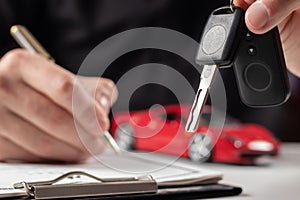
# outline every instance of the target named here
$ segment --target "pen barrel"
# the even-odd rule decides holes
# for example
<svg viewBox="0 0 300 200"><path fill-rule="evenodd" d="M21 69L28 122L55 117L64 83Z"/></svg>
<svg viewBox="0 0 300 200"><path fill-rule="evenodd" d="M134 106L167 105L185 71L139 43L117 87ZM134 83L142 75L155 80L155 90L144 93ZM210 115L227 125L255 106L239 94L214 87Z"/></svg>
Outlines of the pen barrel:
<svg viewBox="0 0 300 200"><path fill-rule="evenodd" d="M11 34L17 42L22 48L26 49L31 52L40 54L44 57L51 61L55 62L55 61L52 56L48 53L38 41L27 29L27 28L21 25L13 25L10 30Z"/></svg>

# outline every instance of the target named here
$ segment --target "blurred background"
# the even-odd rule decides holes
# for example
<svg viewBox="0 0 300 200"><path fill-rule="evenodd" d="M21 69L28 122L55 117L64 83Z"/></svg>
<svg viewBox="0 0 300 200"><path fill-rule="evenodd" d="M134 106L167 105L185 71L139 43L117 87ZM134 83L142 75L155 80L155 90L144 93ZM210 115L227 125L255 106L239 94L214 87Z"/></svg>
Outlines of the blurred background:
<svg viewBox="0 0 300 200"><path fill-rule="evenodd" d="M176 0L67 0L0 0L0 57L12 49L18 47L9 34L10 27L15 24L23 24L31 31L56 60L58 64L75 73L76 73L87 54L96 46L107 38L126 30L142 27L161 27L178 31L198 41L200 37L207 18L212 11L218 7L229 4L228 0L192 0L186 1ZM300 133L298 132L300 115L300 83L298 78L289 73L291 89L291 97L285 104L277 107L256 109L247 107L241 102L232 68L221 69L222 75L226 89L228 113L244 122L253 122L263 125L282 141L300 141ZM147 63L159 63L167 65L177 70L189 80L195 91L198 86L200 74L186 61L177 55L165 51L152 49L144 49L127 53L113 62L105 72L104 76L112 79L116 82L129 70L139 65ZM147 84L137 89L130 100L130 109L135 110L148 108L154 104L173 104L179 102L171 91L166 87L156 84ZM195 97L187 97L188 104ZM145 76L155 75L148 72ZM122 94L121 94L118 101L122 101ZM177 80L170 80L175 84Z"/></svg>

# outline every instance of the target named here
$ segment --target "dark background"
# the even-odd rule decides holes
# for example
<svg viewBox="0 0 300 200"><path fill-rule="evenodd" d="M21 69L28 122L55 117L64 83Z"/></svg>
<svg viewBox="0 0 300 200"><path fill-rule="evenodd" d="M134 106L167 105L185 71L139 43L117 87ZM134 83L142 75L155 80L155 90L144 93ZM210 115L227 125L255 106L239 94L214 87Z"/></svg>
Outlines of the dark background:
<svg viewBox="0 0 300 200"><path fill-rule="evenodd" d="M0 0L0 56L4 55L8 50L18 47L9 34L10 27L15 24L25 24L56 60L58 64L75 73L86 56L93 48L104 40L116 34L126 30L141 27L162 27L172 29L183 33L198 41L207 17L214 8L229 4L228 0L192 0L186 1L178 0L64 0ZM254 122L263 125L273 132L280 139L286 141L300 141L300 133L298 133L300 112L299 79L289 74L292 92L291 98L284 105L276 107L255 109L247 107L241 102L236 85L233 69L229 68L220 70L225 83L228 105L228 113L244 122ZM200 75L183 59L170 53L161 51L148 49L131 52L119 58L109 67L104 76L116 81L127 71L135 66L145 63L154 62L165 64L174 68L184 75L191 83L196 91ZM147 108L155 103L166 104L178 102L172 93L162 86L156 85L147 85L137 90L131 99L130 109L140 109Z"/></svg>

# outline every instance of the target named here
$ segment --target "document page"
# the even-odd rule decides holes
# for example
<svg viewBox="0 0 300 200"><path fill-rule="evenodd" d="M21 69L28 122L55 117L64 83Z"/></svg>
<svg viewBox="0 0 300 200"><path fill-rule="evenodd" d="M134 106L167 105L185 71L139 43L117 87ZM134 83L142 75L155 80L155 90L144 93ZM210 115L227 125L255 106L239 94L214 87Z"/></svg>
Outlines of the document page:
<svg viewBox="0 0 300 200"><path fill-rule="evenodd" d="M193 163L190 161L183 159L178 159L171 156L167 156L153 153L133 153L123 152L122 155L116 155L110 151L106 151L103 155L94 158L82 164L39 164L17 163L0 163L1 176L0 183L0 197L12 193L17 193L22 191L13 189L13 184L19 182L27 182L46 181L54 179L68 172L77 171L83 171L98 177L101 178L113 178L130 177L150 175L155 179L158 184L163 186L184 185L204 182L216 182L222 178L222 174L219 172L209 170L201 167L201 163ZM83 182L87 181L83 177L79 176L67 181L71 182ZM89 178L88 181L92 181Z"/></svg>

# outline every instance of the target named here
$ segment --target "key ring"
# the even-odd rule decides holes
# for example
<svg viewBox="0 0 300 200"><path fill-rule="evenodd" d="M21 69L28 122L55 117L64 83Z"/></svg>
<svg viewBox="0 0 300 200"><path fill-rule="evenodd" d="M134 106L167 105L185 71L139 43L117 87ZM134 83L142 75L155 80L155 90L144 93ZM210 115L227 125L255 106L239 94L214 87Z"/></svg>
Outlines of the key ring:
<svg viewBox="0 0 300 200"><path fill-rule="evenodd" d="M229 4L231 5L229 5L232 12L234 12L234 5L233 1L235 0L229 0Z"/></svg>

